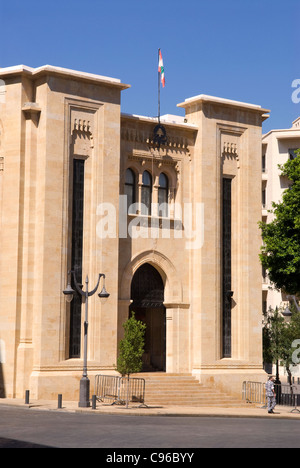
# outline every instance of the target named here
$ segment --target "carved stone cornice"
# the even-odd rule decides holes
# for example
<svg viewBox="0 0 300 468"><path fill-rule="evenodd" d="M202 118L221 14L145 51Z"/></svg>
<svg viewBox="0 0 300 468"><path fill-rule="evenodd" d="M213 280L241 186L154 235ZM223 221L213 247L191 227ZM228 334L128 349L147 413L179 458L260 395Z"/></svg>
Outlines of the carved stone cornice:
<svg viewBox="0 0 300 468"><path fill-rule="evenodd" d="M138 161L143 167L147 161L148 162L155 165L159 168L164 167L162 166L167 166L171 167L175 169L176 173L180 173L180 159L175 159L169 156L166 151L158 151L154 152L138 150L134 149L128 156L128 160L133 161Z"/></svg>
<svg viewBox="0 0 300 468"><path fill-rule="evenodd" d="M22 108L22 110L26 119L27 120L31 120L35 125L37 127L39 122L40 116L42 110L37 103L31 102L26 102Z"/></svg>
<svg viewBox="0 0 300 468"><path fill-rule="evenodd" d="M123 126L121 130L121 139L128 142L141 143L151 147L156 147L157 145L154 138L153 129L131 128ZM188 138L184 135L179 135L181 134L177 132L176 134L168 131L167 134L167 138L165 143L161 144L160 148L167 148L175 150L180 150L189 153L189 147L190 143Z"/></svg>
<svg viewBox="0 0 300 468"><path fill-rule="evenodd" d="M22 108L22 110L26 117L31 118L33 118L31 117L37 115L39 116L41 112L41 109L37 103L31 102L26 102Z"/></svg>

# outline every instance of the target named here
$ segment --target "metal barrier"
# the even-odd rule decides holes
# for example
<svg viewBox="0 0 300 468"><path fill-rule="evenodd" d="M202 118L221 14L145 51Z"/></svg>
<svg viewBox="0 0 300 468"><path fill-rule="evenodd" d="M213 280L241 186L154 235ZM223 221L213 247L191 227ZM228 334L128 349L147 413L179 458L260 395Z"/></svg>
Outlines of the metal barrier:
<svg viewBox="0 0 300 468"><path fill-rule="evenodd" d="M300 406L300 386L296 385L282 384L274 384L276 396L277 405L294 407L294 411L300 412L297 408L297 406ZM267 398L266 394L265 383L258 382L254 382L245 381L243 384L243 400L249 403L253 403L263 405L263 407L267 407Z"/></svg>
<svg viewBox="0 0 300 468"><path fill-rule="evenodd" d="M129 395L129 400L127 401L130 401L134 403L140 403L144 405L145 403L145 380L141 378L132 378L122 377L121 380L121 385L122 391L121 393L123 401L127 399L127 395Z"/></svg>
<svg viewBox="0 0 300 468"><path fill-rule="evenodd" d="M95 375L95 393L98 401L113 400L113 404L120 401L120 388L119 383L120 377L115 376L99 375Z"/></svg>
<svg viewBox="0 0 300 468"><path fill-rule="evenodd" d="M267 400L265 388L261 382L254 382L244 381L243 384L242 396L243 400L249 403L261 404L263 405L267 403Z"/></svg>
<svg viewBox="0 0 300 468"><path fill-rule="evenodd" d="M145 380L141 378L133 378L113 376L103 375L95 375L95 393L98 401L105 402L108 400L112 400L111 405L117 404L124 405L128 402L137 403L141 403L141 406L147 406L145 403Z"/></svg>

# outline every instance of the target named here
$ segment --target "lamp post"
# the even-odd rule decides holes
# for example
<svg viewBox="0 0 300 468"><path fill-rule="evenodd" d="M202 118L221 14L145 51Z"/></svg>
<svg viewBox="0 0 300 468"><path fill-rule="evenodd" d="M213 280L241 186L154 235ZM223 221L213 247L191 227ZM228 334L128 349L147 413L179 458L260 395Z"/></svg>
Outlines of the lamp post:
<svg viewBox="0 0 300 468"><path fill-rule="evenodd" d="M297 302L296 297L295 295L287 295L286 298L287 300L292 301L293 301L298 312L300 312L300 308ZM286 310L290 310L288 308L288 306Z"/></svg>
<svg viewBox="0 0 300 468"><path fill-rule="evenodd" d="M290 322L292 316L292 312L290 310L288 306L287 306L285 310L282 313L282 315L287 323Z"/></svg>
<svg viewBox="0 0 300 468"><path fill-rule="evenodd" d="M286 323L289 323L291 319L292 314L288 306L286 308L281 314L283 316ZM278 384L276 385L281 386L281 382L279 376L279 360L277 360L276 363L276 377L275 384ZM287 300L289 297L290 296L287 296ZM280 386L280 390L281 392L281 388ZM277 401L278 403L281 401Z"/></svg>
<svg viewBox="0 0 300 468"><path fill-rule="evenodd" d="M85 300L85 310L84 333L84 352L83 369L83 373L82 378L80 382L80 390L79 407L85 408L90 407L90 381L88 377L87 368L87 352L88 330L88 298L92 296L97 292L100 282L101 277L103 277L103 287L101 291L98 295L103 302L108 298L110 294L106 291L105 286L105 274L99 274L98 282L95 288L91 291L88 290L89 280L88 275L86 278L86 289L87 290L83 291L81 285L78 284L76 278L74 271L69 271L68 276L73 275L74 283L77 293L81 295ZM73 299L75 291L73 289L69 279L67 287L63 292L68 302L71 302Z"/></svg>

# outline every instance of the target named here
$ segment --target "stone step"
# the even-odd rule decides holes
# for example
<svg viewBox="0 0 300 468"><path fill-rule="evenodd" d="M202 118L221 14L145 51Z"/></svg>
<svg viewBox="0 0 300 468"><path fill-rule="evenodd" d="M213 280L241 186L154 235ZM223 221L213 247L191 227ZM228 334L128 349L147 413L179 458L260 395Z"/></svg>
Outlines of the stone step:
<svg viewBox="0 0 300 468"><path fill-rule="evenodd" d="M175 378L179 380L182 379L193 379L195 378L191 375L193 374L185 373L181 374L156 372L152 372L154 373L146 373L132 374L131 377L142 378L146 380L161 380L162 377L165 380L169 379L172 380Z"/></svg>
<svg viewBox="0 0 300 468"><path fill-rule="evenodd" d="M146 392L146 395L148 399L155 399L172 398L193 399L200 399L205 400L203 399L218 400L220 399L225 400L232 400L232 396L222 394L218 395L206 394L198 393L186 394L182 392L158 393L154 393Z"/></svg>
<svg viewBox="0 0 300 468"><path fill-rule="evenodd" d="M185 390L194 392L194 391L203 393L214 394L219 394L222 393L214 389L210 389L209 387L204 387L200 385L199 384L195 386L187 385L169 385L171 386L159 385L161 384L154 386L149 385L146 381L145 385L149 391L154 392L156 392L160 390L163 391L169 391L167 392L176 391L180 391L180 392Z"/></svg>
<svg viewBox="0 0 300 468"><path fill-rule="evenodd" d="M145 402L148 405L153 405L176 406L208 406L206 407L215 406L226 406L224 407L233 406L240 406L243 404L242 403L231 401L215 400L183 400L179 399L173 400L151 400L146 399Z"/></svg>
<svg viewBox="0 0 300 468"><path fill-rule="evenodd" d="M177 402L173 404L174 403L166 402L148 402L147 400L146 404L147 406L160 407L166 406L183 407L187 407L208 408L240 408L247 407L242 403L213 403L209 402L203 403L183 403Z"/></svg>
<svg viewBox="0 0 300 468"><path fill-rule="evenodd" d="M197 399L206 400L204 399L217 400L225 400L232 401L233 398L231 396L222 394L218 395L206 394L194 393L196 394L186 394L178 392L163 393L151 394L150 392L146 392L146 395L147 399L165 399L180 398L186 400Z"/></svg>
<svg viewBox="0 0 300 468"><path fill-rule="evenodd" d="M242 401L232 397L215 389L200 384L192 374L188 373L179 374L177 373L152 373L144 373L132 375L131 377L142 378L145 380L145 400L146 404L158 405L181 406L196 406L207 407L211 406L222 407L240 407L245 405Z"/></svg>

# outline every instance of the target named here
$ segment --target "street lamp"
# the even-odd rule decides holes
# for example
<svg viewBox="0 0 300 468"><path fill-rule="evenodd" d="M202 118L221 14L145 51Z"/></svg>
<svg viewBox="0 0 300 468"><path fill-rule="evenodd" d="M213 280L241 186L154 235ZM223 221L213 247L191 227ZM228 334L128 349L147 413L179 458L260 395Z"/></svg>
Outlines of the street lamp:
<svg viewBox="0 0 300 468"><path fill-rule="evenodd" d="M282 313L283 316L287 323L288 322L289 322L292 316L292 312L290 310L288 306L287 306L285 310Z"/></svg>
<svg viewBox="0 0 300 468"><path fill-rule="evenodd" d="M76 277L74 271L70 271L67 276L73 275L74 285L76 290L78 294L85 298L85 311L84 334L84 350L83 373L82 378L80 382L80 392L79 407L83 407L85 408L90 407L90 381L88 377L87 368L87 349L88 327L88 298L92 296L97 292L100 282L101 277L103 277L103 287L101 291L98 295L102 303L105 302L110 295L106 290L105 285L105 274L99 274L98 282L95 288L91 291L88 290L88 286L89 282L88 275L86 278L86 290L84 291L82 290L82 286L77 283ZM62 292L66 297L67 302L72 302L75 292L71 285L70 279L66 289Z"/></svg>
<svg viewBox="0 0 300 468"><path fill-rule="evenodd" d="M297 302L296 297L295 295L287 295L286 298L289 301L293 301L298 312L300 312L300 307Z"/></svg>
<svg viewBox="0 0 300 468"><path fill-rule="evenodd" d="M292 313L288 305L282 314L286 321L288 322L291 320L292 314ZM300 308L297 302L296 297L297 296L287 295L286 298L289 301L293 301L298 312L300 312Z"/></svg>

